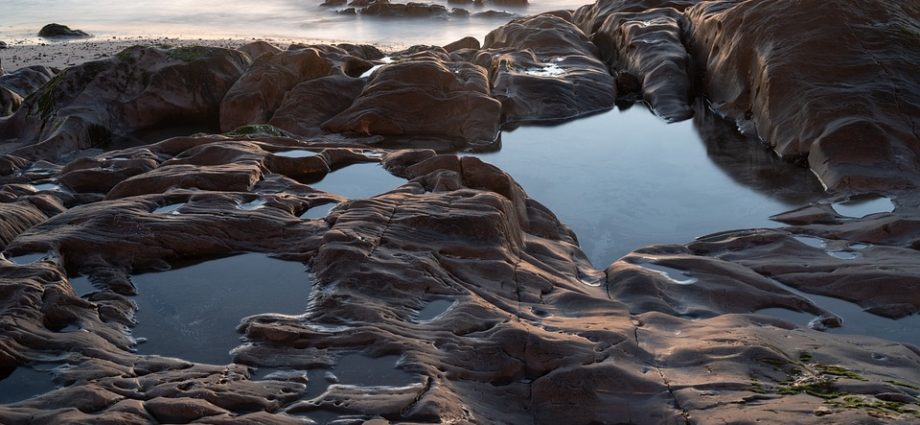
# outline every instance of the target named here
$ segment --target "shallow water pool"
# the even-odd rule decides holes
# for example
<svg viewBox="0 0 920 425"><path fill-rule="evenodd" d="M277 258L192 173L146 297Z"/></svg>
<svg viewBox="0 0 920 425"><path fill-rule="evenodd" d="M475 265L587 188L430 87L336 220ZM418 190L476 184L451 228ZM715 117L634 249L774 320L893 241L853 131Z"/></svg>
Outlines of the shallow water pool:
<svg viewBox="0 0 920 425"><path fill-rule="evenodd" d="M530 126L503 132L501 151L476 155L508 172L533 198L545 205L576 232L582 247L595 267L602 268L634 249L653 244L688 242L699 236L724 230L778 226L769 217L820 198L824 194L819 182L807 169L783 162L758 142L743 138L730 124L702 112L696 119L668 124L640 104L626 110L616 109L556 126Z"/></svg>
<svg viewBox="0 0 920 425"><path fill-rule="evenodd" d="M192 361L217 364L224 364L230 361L229 351L240 344L240 334L235 330L242 318L255 314L266 313L300 314L305 310L312 287L312 276L301 263L278 260L263 254L250 253L206 262L165 272L136 275L132 277L138 292L135 300L139 307L136 317L138 323L133 332L134 337L147 339L136 347L139 353L176 357Z"/></svg>

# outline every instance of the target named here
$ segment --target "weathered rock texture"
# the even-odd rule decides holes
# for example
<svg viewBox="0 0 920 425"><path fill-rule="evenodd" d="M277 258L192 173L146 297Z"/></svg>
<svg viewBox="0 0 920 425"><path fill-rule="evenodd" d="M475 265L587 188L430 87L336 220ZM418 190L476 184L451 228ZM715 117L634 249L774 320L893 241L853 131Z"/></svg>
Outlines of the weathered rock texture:
<svg viewBox="0 0 920 425"><path fill-rule="evenodd" d="M465 62L455 62L433 54L416 56L415 60L384 65L370 76L366 88L350 107L324 123L323 128L328 131L360 135L405 136L430 136L447 138L475 144L489 144L497 137L500 123L501 103L489 96L489 77L484 68Z"/></svg>
<svg viewBox="0 0 920 425"><path fill-rule="evenodd" d="M249 64L246 56L235 50L200 47L175 48L166 50L153 47L136 47L124 51L111 59L90 62L66 69L25 100L21 108L13 115L0 121L0 139L6 142L3 151L33 159L56 160L81 149L104 146L120 137L125 137L138 130L188 123L216 123L221 99Z"/></svg>
<svg viewBox="0 0 920 425"><path fill-rule="evenodd" d="M920 57L919 41L920 3L883 0L853 3L842 1L784 1L725 1L705 2L687 11L694 32L691 45L701 67L704 90L715 108L735 120L746 121L783 157L807 159L810 166L829 188L844 190L917 186L920 180L920 73L916 72Z"/></svg>
<svg viewBox="0 0 920 425"><path fill-rule="evenodd" d="M502 101L504 121L508 122L565 120L589 113L611 108L616 98L616 88L614 80L603 63L597 57L597 49L574 24L554 15L545 14L527 18L521 18L493 31L486 36L482 52L475 58L476 62L490 69L492 95Z"/></svg>
<svg viewBox="0 0 920 425"><path fill-rule="evenodd" d="M109 423L306 424L338 418L337 424L432 423L468 424L735 423L915 423L920 416L920 349L910 344L819 331L848 325L836 312L809 299L807 293L844 298L879 316L902 317L920 312L920 196L908 186L916 183L916 49L909 48L919 20L914 3L874 2L609 0L588 6L514 21L490 33L482 47L468 39L442 47L416 46L387 56L369 45L295 45L285 50L260 42L236 50L132 48L111 59L17 80L23 85L0 85L23 104L0 124L0 375L50 364L56 390L0 406L0 422L7 424ZM787 228L726 231L685 244L642 247L601 270L592 268L570 230L504 172L478 159L435 152L493 144L503 124L568 119L612 106L620 86L626 98L639 93L659 114L675 120L687 118L703 96L732 119L745 120L783 156L805 157L827 185L838 190L879 189L895 199L896 210L853 219L838 215L829 203L855 195L849 192L775 217ZM259 314L226 325L246 336L226 366L135 353L134 326L137 288L130 276L242 252L261 252L310 265L313 288L302 315ZM364 200L316 190L311 185L351 164L378 163L407 182ZM369 386L325 382L314 373L334 368L356 353L371 357L396 356L407 386ZM161 130L181 122L233 130L222 135L183 136L127 147L116 140L141 130ZM803 326L762 314L777 307L817 318ZM434 319L420 320L420 311L439 299L453 304ZM96 290L81 296L74 289L75 275L87 276ZM330 203L338 204L324 218L304 219L300 215ZM759 169L735 178L756 186ZM719 147L717 162L731 162L731 149ZM721 132L719 124L700 122L704 131ZM181 214L155 212L182 203ZM28 253L46 258L18 263Z"/></svg>

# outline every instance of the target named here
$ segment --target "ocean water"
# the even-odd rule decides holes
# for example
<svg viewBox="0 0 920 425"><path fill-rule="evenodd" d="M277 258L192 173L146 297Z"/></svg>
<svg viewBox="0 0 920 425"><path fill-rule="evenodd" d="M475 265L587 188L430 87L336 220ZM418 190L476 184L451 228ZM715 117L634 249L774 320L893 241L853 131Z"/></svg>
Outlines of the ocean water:
<svg viewBox="0 0 920 425"><path fill-rule="evenodd" d="M184 38L273 38L372 43L388 46L405 46L415 44L445 44L466 36L473 36L482 39L488 31L506 22L511 18L439 18L435 17L413 18L378 18L338 14L337 10L346 6L330 7L321 6L322 0L264 0L260 1L228 0L138 0L134 1L68 0L3 0L0 14L0 39L8 40L27 39L38 42L35 36L42 26L54 22L81 29L94 35L97 39L115 36L164 36ZM460 6L474 13L488 10L505 11L519 15L529 15L551 10L570 9L593 2L585 0L537 0L525 7L506 7L487 3L484 7ZM447 4L447 0L433 0L428 3L441 4L450 9L457 6ZM392 0L393 3L404 3L410 0Z"/></svg>

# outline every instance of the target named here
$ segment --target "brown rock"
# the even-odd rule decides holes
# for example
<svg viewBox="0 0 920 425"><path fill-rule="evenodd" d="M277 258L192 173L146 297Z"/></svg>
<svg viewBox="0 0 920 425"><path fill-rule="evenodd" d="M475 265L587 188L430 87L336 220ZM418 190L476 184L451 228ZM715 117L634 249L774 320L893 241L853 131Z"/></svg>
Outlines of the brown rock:
<svg viewBox="0 0 920 425"><path fill-rule="evenodd" d="M323 128L328 131L353 133L360 135L406 136L432 136L458 139L470 143L490 143L498 136L500 104L488 95L488 78L484 69L468 63L446 62L435 59L429 59L385 65L376 71L361 95L352 106L324 123Z"/></svg>
<svg viewBox="0 0 920 425"><path fill-rule="evenodd" d="M347 109L361 93L366 83L366 79L354 78L345 75L332 75L303 82L297 85L286 94L280 105L271 118L269 124L295 134L308 137L317 136L323 133L321 126L324 122Z"/></svg>
<svg viewBox="0 0 920 425"><path fill-rule="evenodd" d="M316 49L305 48L261 56L252 66L232 87L221 102L220 111L221 130L227 132L246 125L267 123L281 103L286 93L300 82L328 75L331 71L332 64Z"/></svg>
<svg viewBox="0 0 920 425"><path fill-rule="evenodd" d="M916 49L917 31L899 22L920 20L920 5L911 2L885 1L854 3L836 0L803 4L789 1L733 3L729 4L705 2L687 11L694 28L693 50L706 72L703 79L704 90L715 108L738 122L740 126L754 129L782 157L794 160L804 158L827 187L838 190L866 190L920 185L920 81L915 67L920 61L920 50Z"/></svg>
<svg viewBox="0 0 920 425"><path fill-rule="evenodd" d="M242 53L220 48L194 47L163 49L152 47L132 47L109 59L85 63L65 70L27 99L16 113L0 123L0 138L14 140L23 146L15 150L19 156L53 160L80 150L108 143L114 138L137 130L188 123L216 122L220 100L248 63Z"/></svg>
<svg viewBox="0 0 920 425"><path fill-rule="evenodd" d="M201 418L229 413L204 400L191 398L167 398L159 397L144 402L144 407L160 422L183 424L192 422Z"/></svg>
<svg viewBox="0 0 920 425"><path fill-rule="evenodd" d="M491 32L486 36L483 48L475 60L479 64L490 67L492 94L502 102L504 122L549 121L565 120L612 107L616 98L616 88L614 79L602 62L597 57L597 49L578 28L561 18L551 15L538 16L516 20Z"/></svg>

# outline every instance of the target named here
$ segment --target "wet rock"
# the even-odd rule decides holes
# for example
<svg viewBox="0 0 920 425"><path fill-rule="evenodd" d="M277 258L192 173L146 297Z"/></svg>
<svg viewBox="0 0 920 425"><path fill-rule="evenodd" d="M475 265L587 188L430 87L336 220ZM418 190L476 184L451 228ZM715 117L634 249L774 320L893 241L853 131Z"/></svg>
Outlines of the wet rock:
<svg viewBox="0 0 920 425"><path fill-rule="evenodd" d="M0 138L19 144L16 154L28 158L42 158L54 160L92 146L104 146L137 130L176 125L183 123L213 123L217 121L220 101L248 64L244 54L236 51L218 48L198 47L163 49L152 47L132 47L109 59L89 62L64 70L26 100L16 113L0 123Z"/></svg>
<svg viewBox="0 0 920 425"><path fill-rule="evenodd" d="M0 76L0 87L6 88L24 98L29 96L57 75L58 71L49 67L43 66L33 66L24 68Z"/></svg>
<svg viewBox="0 0 920 425"><path fill-rule="evenodd" d="M479 50L481 46L478 40L474 37L465 37L461 39L448 44L444 46L444 50L450 53L461 49L470 49Z"/></svg>
<svg viewBox="0 0 920 425"><path fill-rule="evenodd" d="M494 4L499 6L514 7L525 7L529 4L528 0L489 0L485 2L489 4Z"/></svg>
<svg viewBox="0 0 920 425"><path fill-rule="evenodd" d="M38 224L44 221L48 218L40 209L28 202L18 202L14 203L0 203L0 236L0 252L21 233Z"/></svg>
<svg viewBox="0 0 920 425"><path fill-rule="evenodd" d="M694 28L692 43L694 54L706 71L703 80L704 90L715 108L753 131L769 143L780 156L790 159L805 159L827 187L839 190L864 190L920 185L920 135L917 131L920 114L920 82L915 71L920 53L916 47L917 29L908 23L920 20L920 6L913 3L886 1L855 4L839 0L791 7L792 2L703 3L686 11ZM809 96L805 103L800 100L803 93Z"/></svg>
<svg viewBox="0 0 920 425"><path fill-rule="evenodd" d="M214 416L229 413L204 400L189 398L167 398L159 397L144 402L144 406L159 422L185 424L207 416Z"/></svg>
<svg viewBox="0 0 920 425"><path fill-rule="evenodd" d="M16 93L4 87L0 86L0 117L9 115L16 111L21 105L23 98Z"/></svg>
<svg viewBox="0 0 920 425"><path fill-rule="evenodd" d="M573 17L574 21L579 28L587 34L591 35L598 31L599 29L611 14L624 13L640 13L649 10L661 8L671 8L680 11L682 11L699 3L703 0L599 0L591 4L585 5L578 8L575 12Z"/></svg>
<svg viewBox="0 0 920 425"><path fill-rule="evenodd" d="M597 49L578 28L563 19L553 15L539 15L534 17L516 20L491 32L486 36L482 52L475 58L475 62L489 67L492 83L492 95L501 100L504 122L548 121L569 119L612 107L616 98L616 89L614 79L603 63L597 57Z"/></svg>
<svg viewBox="0 0 920 425"><path fill-rule="evenodd" d="M347 109L324 123L323 128L328 131L366 135L399 136L430 136L456 139L469 143L491 143L498 135L501 104L489 96L488 79L485 69L465 62L448 62L435 58L417 60L384 65L374 73L360 97Z"/></svg>
<svg viewBox="0 0 920 425"><path fill-rule="evenodd" d="M413 2L403 3L392 3L388 0L372 0L367 6L360 9L359 12L363 15L383 17L423 17L442 16L447 15L448 11L443 5Z"/></svg>
<svg viewBox="0 0 920 425"><path fill-rule="evenodd" d="M328 75L333 65L316 49L304 48L306 49L290 50L261 56L225 95L220 106L220 116L221 130L225 132L250 124L263 124L268 122L288 91L300 82Z"/></svg>
<svg viewBox="0 0 920 425"><path fill-rule="evenodd" d="M56 71L50 68L42 66L32 66L34 67L23 68L8 74L0 73L0 117L10 115L20 107L24 99L33 93L55 76Z"/></svg>
<svg viewBox="0 0 920 425"><path fill-rule="evenodd" d="M254 62L262 56L267 54L272 55L280 53L281 49L270 43L260 40L241 46L237 49L249 55Z"/></svg>
<svg viewBox="0 0 920 425"><path fill-rule="evenodd" d="M47 38L84 38L89 37L91 35L81 30L73 30L67 26L54 23L44 26L39 32L37 36Z"/></svg>
<svg viewBox="0 0 920 425"><path fill-rule="evenodd" d="M679 121L693 117L690 63L690 58L685 46L683 36L689 26L683 14L674 8L662 8L639 12L610 13L591 38L598 47L601 56L618 74L624 72L637 77L644 99L656 113L669 121Z"/></svg>
<svg viewBox="0 0 920 425"><path fill-rule="evenodd" d="M353 78L346 75L331 75L300 83L291 89L285 96L280 105L271 118L269 124L298 135L309 137L323 134L322 124L336 115L346 110L358 98L365 86L365 80L360 78Z"/></svg>
<svg viewBox="0 0 920 425"><path fill-rule="evenodd" d="M326 7L335 6L341 6L346 4L348 0L326 0L320 5L323 6L328 6Z"/></svg>
<svg viewBox="0 0 920 425"><path fill-rule="evenodd" d="M473 13L469 16L476 18L493 19L500 19L513 18L517 16L516 14L505 11L488 10L480 12Z"/></svg>
<svg viewBox="0 0 920 425"><path fill-rule="evenodd" d="M0 41L0 49L4 49L8 48L8 46L6 42L2 41ZM0 74L2 74L1 72Z"/></svg>

